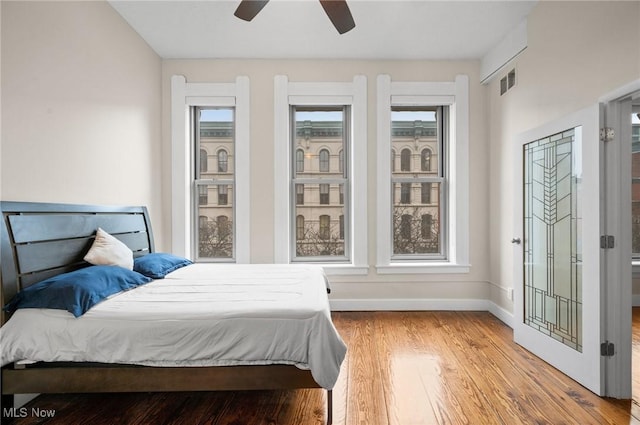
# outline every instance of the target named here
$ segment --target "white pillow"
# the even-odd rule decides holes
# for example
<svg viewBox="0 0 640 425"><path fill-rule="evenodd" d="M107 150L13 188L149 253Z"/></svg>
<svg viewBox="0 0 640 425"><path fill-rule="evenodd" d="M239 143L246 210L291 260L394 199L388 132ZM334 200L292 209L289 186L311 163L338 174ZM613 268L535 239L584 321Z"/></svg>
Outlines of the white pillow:
<svg viewBox="0 0 640 425"><path fill-rule="evenodd" d="M126 245L113 236L109 234L102 229L98 228L95 239L88 253L85 255L84 260L94 265L116 265L131 270L133 269L133 253Z"/></svg>

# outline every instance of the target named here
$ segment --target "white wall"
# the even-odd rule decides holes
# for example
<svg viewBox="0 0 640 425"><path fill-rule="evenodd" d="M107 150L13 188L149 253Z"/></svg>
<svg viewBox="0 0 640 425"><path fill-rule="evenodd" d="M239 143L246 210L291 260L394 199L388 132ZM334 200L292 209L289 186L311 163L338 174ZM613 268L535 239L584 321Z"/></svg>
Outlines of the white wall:
<svg viewBox="0 0 640 425"><path fill-rule="evenodd" d="M488 195L488 151L484 89L479 83L479 62L382 61L250 60L164 60L163 65L163 168L170 167L170 79L172 75L184 75L188 82L234 82L237 75L246 75L250 78L251 92L251 239L251 261L255 263L273 263L274 229L273 179L274 141L274 75L287 75L292 82L331 82L335 81L350 82L356 74L366 75L368 87L368 215L370 273L366 276L332 276L332 299L349 300L410 300L412 307L432 305L434 300L454 300L453 304L438 304L444 307L453 305L466 306L461 300L481 300L489 297ZM470 216L471 239L470 244L471 273L467 274L379 275L375 273L376 221L375 203L376 199L376 79L378 74L389 74L394 81L454 81L457 74L468 74L470 79L470 165L470 203L473 207ZM170 175L163 175L163 209L170 211ZM164 234L169 234L169 222L165 220ZM402 304L386 302L388 306Z"/></svg>
<svg viewBox="0 0 640 425"><path fill-rule="evenodd" d="M513 197L513 144L516 134L596 103L600 97L625 84L640 78L640 2L618 2L614 1L590 2L556 2L540 1L533 10L528 19L528 48L513 62L517 72L517 85L504 96L499 96L499 77L488 86L487 105L489 111L490 187L490 211L491 271L490 280L496 284L490 298L507 310L512 310L512 303L498 287L512 288L512 247L511 242L513 221L512 206L516 201Z"/></svg>
<svg viewBox="0 0 640 425"><path fill-rule="evenodd" d="M161 205L161 60L106 2L2 2L2 74L1 190L3 200L11 200L124 205L148 205L153 221L159 226L163 219ZM162 234L158 234L157 245L163 246Z"/></svg>
<svg viewBox="0 0 640 425"><path fill-rule="evenodd" d="M170 127L170 75L184 74L189 82L233 82L237 75L248 75L251 81L251 132L252 204L251 219L251 256L253 262L273 262L273 76L287 74L290 81L351 81L355 73L368 77L368 191L369 264L375 265L375 162L375 80L378 74L389 74L395 81L452 81L458 73L470 76L470 185L471 273L460 275L377 275L373 266L368 276L333 277L334 299L450 300L489 299L510 311L512 306L503 289L511 288L511 214L512 196L511 143L517 133L595 102L599 96L640 77L640 2L539 2L528 22L528 47L515 63L518 73L518 85L504 97L499 97L497 80L486 87L479 85L479 62L431 61L161 60L106 2L2 2L1 14L2 55L0 192L4 200L19 200L113 204L142 204L150 207L159 250L170 246L170 172Z"/></svg>

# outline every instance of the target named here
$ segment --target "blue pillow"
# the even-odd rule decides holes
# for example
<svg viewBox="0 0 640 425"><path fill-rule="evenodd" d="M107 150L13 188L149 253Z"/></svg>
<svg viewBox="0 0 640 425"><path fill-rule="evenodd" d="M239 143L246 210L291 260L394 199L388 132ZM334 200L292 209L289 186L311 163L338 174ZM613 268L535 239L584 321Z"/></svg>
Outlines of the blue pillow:
<svg viewBox="0 0 640 425"><path fill-rule="evenodd" d="M58 275L32 285L18 293L3 309L11 312L21 308L39 308L60 309L69 311L76 317L80 317L93 306L113 294L150 282L152 279L141 274L118 266L98 265L100 266L91 266L67 273Z"/></svg>
<svg viewBox="0 0 640 425"><path fill-rule="evenodd" d="M191 260L166 253L150 253L134 259L134 270L146 276L156 279L162 279L169 273L182 267L192 264Z"/></svg>

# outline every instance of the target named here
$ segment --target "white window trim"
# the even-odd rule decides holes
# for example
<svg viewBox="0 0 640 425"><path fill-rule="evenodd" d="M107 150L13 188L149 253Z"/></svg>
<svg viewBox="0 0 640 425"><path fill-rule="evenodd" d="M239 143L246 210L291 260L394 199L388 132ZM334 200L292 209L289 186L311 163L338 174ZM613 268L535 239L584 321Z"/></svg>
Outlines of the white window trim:
<svg viewBox="0 0 640 425"><path fill-rule="evenodd" d="M291 158L290 105L351 105L352 125L350 165L352 171L351 210L351 264L320 263L328 274L350 275L368 273L367 210L366 199L367 187L367 85L366 77L360 75L354 76L353 81L340 83L332 82L311 83L307 82L289 82L288 76L278 75L274 77L274 113L275 117L274 130L274 187L275 191L274 232L274 262L287 264L291 262L290 241L291 234L289 189L291 168L290 162Z"/></svg>
<svg viewBox="0 0 640 425"><path fill-rule="evenodd" d="M172 210L171 224L172 252L188 258L193 258L191 238L194 214L192 212L191 192L193 159L193 145L190 133L190 107L195 106L235 106L235 112L235 194L235 263L250 263L250 160L249 144L250 140L250 92L249 77L239 75L234 83L187 83L184 76L174 75L171 80L171 162L172 196L171 200Z"/></svg>
<svg viewBox="0 0 640 425"><path fill-rule="evenodd" d="M470 269L469 257L469 80L467 75L457 75L454 82L392 82L389 75L379 75L377 81L377 235L377 260L376 269L379 274L404 273L468 273ZM450 134L448 144L448 184L449 196L447 208L449 250L446 261L391 261L391 193L388 189L391 181L390 148L391 120L391 108L394 105L437 106L450 106Z"/></svg>

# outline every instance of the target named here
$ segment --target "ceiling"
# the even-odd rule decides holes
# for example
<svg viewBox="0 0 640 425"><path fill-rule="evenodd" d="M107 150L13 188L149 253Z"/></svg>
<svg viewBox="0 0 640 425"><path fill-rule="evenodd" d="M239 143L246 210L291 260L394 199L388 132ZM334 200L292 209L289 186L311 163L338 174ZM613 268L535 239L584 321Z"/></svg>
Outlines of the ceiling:
<svg viewBox="0 0 640 425"><path fill-rule="evenodd" d="M497 1L479 0L472 1L400 0L347 0L356 24L354 29L342 35L338 34L317 0L271 0L250 23L233 16L240 0L206 0L194 1L172 0L111 0L110 4L147 42L163 58L239 58L270 59L279 58L302 59L421 59L454 60L480 59L526 18L536 2L520 0Z"/></svg>

